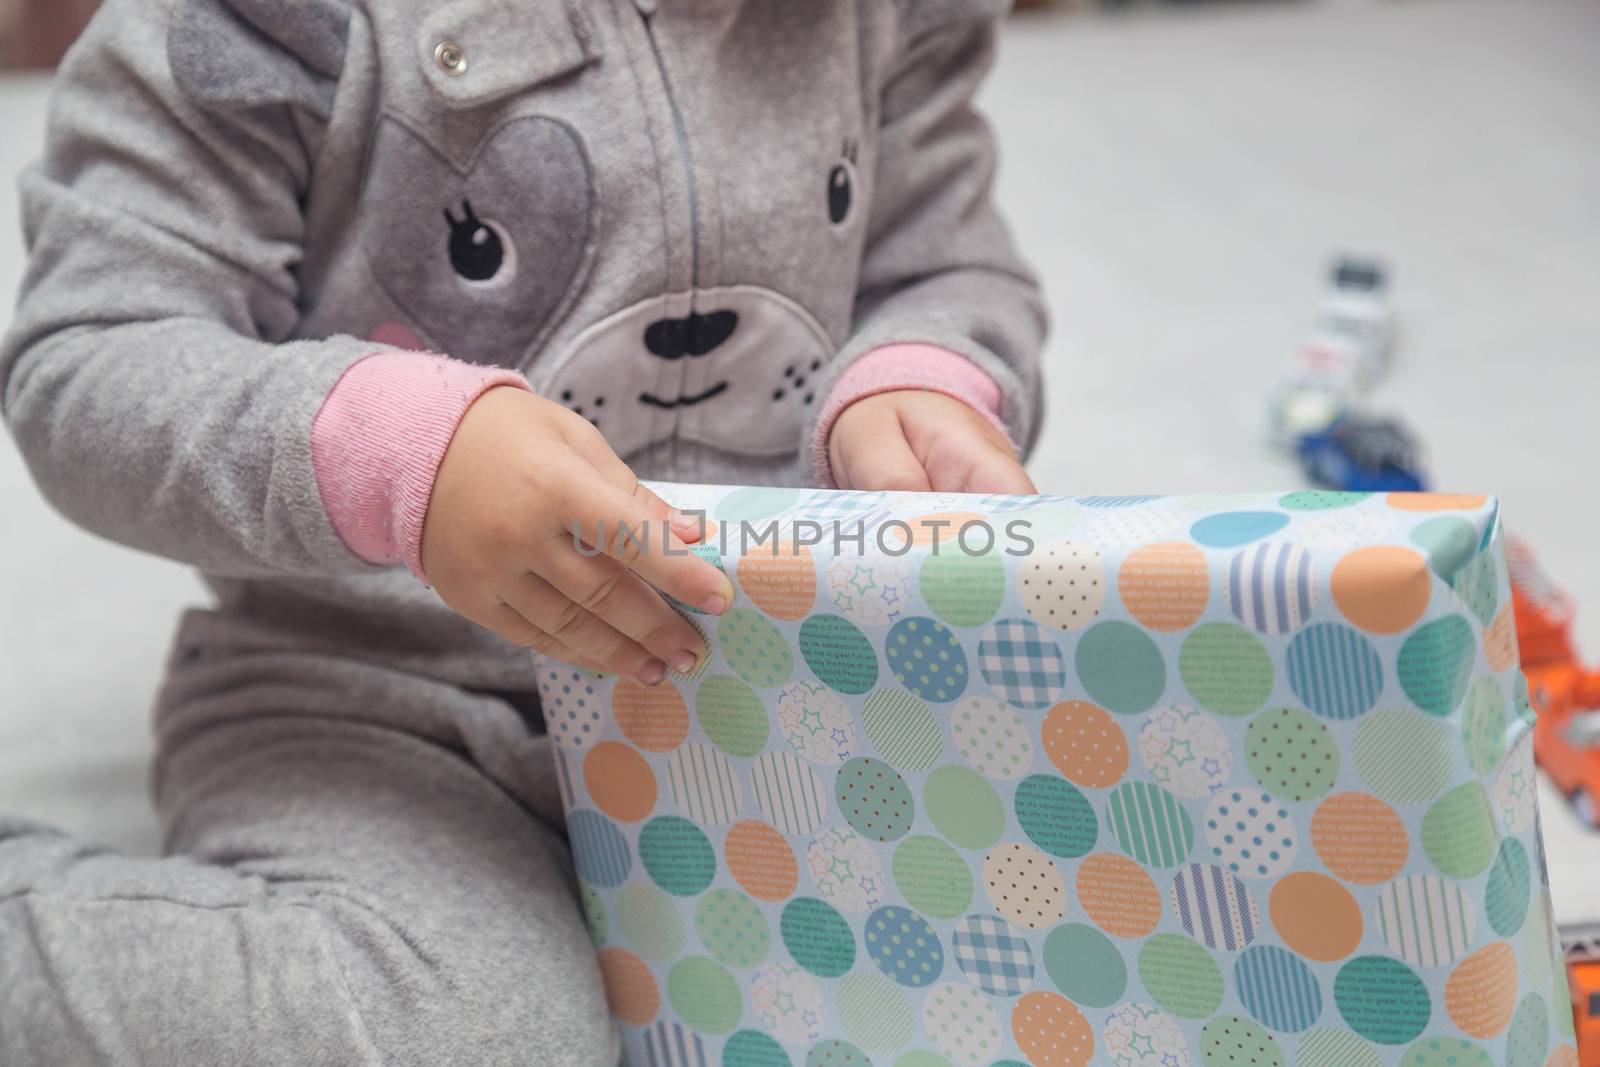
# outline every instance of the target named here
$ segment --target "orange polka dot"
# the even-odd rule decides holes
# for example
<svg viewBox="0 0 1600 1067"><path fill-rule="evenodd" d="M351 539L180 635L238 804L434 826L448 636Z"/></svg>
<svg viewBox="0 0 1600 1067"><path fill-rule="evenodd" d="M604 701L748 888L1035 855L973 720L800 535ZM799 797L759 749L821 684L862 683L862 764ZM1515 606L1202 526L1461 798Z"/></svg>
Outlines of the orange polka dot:
<svg viewBox="0 0 1600 1067"><path fill-rule="evenodd" d="M1395 546L1373 546L1352 551L1339 560L1331 575L1332 595L1339 608L1349 620L1361 629L1376 633L1397 633L1411 626L1427 608L1432 588L1432 577L1426 558L1416 550Z"/></svg>
<svg viewBox="0 0 1600 1067"><path fill-rule="evenodd" d="M1124 856L1108 853L1089 855L1078 866L1075 885L1080 904L1091 920L1106 933L1123 938L1143 937L1154 930L1161 918L1162 903L1159 891L1147 871L1136 862Z"/></svg>
<svg viewBox="0 0 1600 1067"><path fill-rule="evenodd" d="M772 617L785 620L796 620L807 614L815 600L817 579L814 561L809 548L785 540L750 546L737 565L737 575L740 586L752 602L761 610Z"/></svg>
<svg viewBox="0 0 1600 1067"><path fill-rule="evenodd" d="M1363 934L1363 920L1360 908L1353 896L1337 880L1316 872L1296 872L1283 877L1272 888L1269 899L1269 910L1274 927L1289 948L1312 960L1327 962L1343 959L1356 949Z"/></svg>
<svg viewBox="0 0 1600 1067"><path fill-rule="evenodd" d="M1161 631L1176 631L1192 625L1204 611L1210 596L1210 573L1205 554L1198 546L1184 542L1163 542L1142 547L1129 554L1119 569L1118 588L1122 602L1133 616L1146 627Z"/></svg>
<svg viewBox="0 0 1600 1067"><path fill-rule="evenodd" d="M1107 788L1119 782L1128 766L1129 754L1126 734L1109 713L1091 703L1080 701L1067 701L1053 707L1046 715L1041 728L1041 737L1047 756L1062 774L1078 785L1093 788Z"/></svg>
<svg viewBox="0 0 1600 1067"><path fill-rule="evenodd" d="M1020 1049L1034 1067L1086 1067L1094 1053L1094 1038L1092 1028L1080 1010L1065 998L1055 993L1035 991L1021 997L1013 1010L1011 1021L1013 1034Z"/></svg>
<svg viewBox="0 0 1600 1067"><path fill-rule="evenodd" d="M768 824L755 820L744 820L731 827L726 837L724 853L727 866L734 879L752 896L758 899L774 901L787 899L794 891L798 877L797 861L790 846L781 833Z"/></svg>
<svg viewBox="0 0 1600 1067"><path fill-rule="evenodd" d="M1358 884L1375 884L1393 878L1405 863L1409 850L1409 837L1402 821L1389 805L1371 794L1346 792L1330 796L1317 807L1311 820L1311 839L1316 853L1329 870L1346 881Z"/></svg>
<svg viewBox="0 0 1600 1067"><path fill-rule="evenodd" d="M635 954L620 948L609 948L598 952L598 961L608 1002L613 1013L625 1024L641 1027L653 1021L660 1007L660 993L654 978L647 964Z"/></svg>
<svg viewBox="0 0 1600 1067"><path fill-rule="evenodd" d="M1483 642L1485 657L1490 669L1497 672L1504 671L1515 665L1519 660L1514 617L1512 604L1508 602L1500 608L1485 633Z"/></svg>
<svg viewBox="0 0 1600 1067"><path fill-rule="evenodd" d="M1473 510L1482 506L1487 500L1486 496L1409 492L1392 492L1386 496L1386 501L1390 507L1400 510L1421 512L1447 510Z"/></svg>
<svg viewBox="0 0 1600 1067"><path fill-rule="evenodd" d="M1518 984L1516 956L1509 943L1500 940L1464 958L1450 974L1445 984L1445 1007L1452 1021L1465 1033L1481 1039L1491 1038L1503 1032L1510 1023L1515 1006Z"/></svg>
<svg viewBox="0 0 1600 1067"><path fill-rule="evenodd" d="M1545 1067L1580 1067L1580 1062L1575 1047L1564 1044L1552 1051L1544 1066Z"/></svg>
<svg viewBox="0 0 1600 1067"><path fill-rule="evenodd" d="M647 816L654 807L658 793L657 781L647 761L631 747L621 742L607 741L596 745L585 758L583 766L584 781L595 804L600 810L621 821L637 821Z"/></svg>
<svg viewBox="0 0 1600 1067"><path fill-rule="evenodd" d="M940 552L961 551L958 541L959 532L969 523L989 524L989 517L979 513L952 511L931 513L909 520L912 533L912 545L920 547L931 546L937 542ZM987 544L990 536L978 527L967 533L966 542L976 552ZM898 532L890 548L899 543Z"/></svg>
<svg viewBox="0 0 1600 1067"><path fill-rule="evenodd" d="M646 686L628 679L619 679L613 692L612 703L613 714L624 735L637 746L648 751L663 752L676 748L686 737L689 725L689 715L682 696L673 685Z"/></svg>

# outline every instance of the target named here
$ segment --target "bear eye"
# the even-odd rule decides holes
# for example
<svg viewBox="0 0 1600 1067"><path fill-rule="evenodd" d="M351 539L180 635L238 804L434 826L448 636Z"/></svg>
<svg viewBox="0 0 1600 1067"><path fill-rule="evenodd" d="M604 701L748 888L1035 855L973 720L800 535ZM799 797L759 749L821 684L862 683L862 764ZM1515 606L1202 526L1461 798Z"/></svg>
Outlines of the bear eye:
<svg viewBox="0 0 1600 1067"><path fill-rule="evenodd" d="M832 167L828 175L826 192L829 217L833 224L840 225L849 217L854 197L854 166L849 159L844 159Z"/></svg>
<svg viewBox="0 0 1600 1067"><path fill-rule="evenodd" d="M443 211L449 229L447 249L452 267L462 282L474 288L497 288L507 283L514 277L516 269L515 248L504 228L492 219L482 219L477 216L469 200L462 200L462 217L458 219L448 207Z"/></svg>

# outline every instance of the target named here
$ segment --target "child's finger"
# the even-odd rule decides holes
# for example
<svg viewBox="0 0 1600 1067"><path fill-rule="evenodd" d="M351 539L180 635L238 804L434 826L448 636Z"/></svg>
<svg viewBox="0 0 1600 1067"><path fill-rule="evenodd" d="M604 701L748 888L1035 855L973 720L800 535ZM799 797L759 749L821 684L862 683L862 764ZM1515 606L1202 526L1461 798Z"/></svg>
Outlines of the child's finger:
<svg viewBox="0 0 1600 1067"><path fill-rule="evenodd" d="M897 418L884 420L849 435L848 445L838 444L830 458L836 480L844 488L875 491L929 491L932 487L922 463L913 451Z"/></svg>
<svg viewBox="0 0 1600 1067"><path fill-rule="evenodd" d="M631 494L597 477L592 480L579 480L570 485L558 505L559 518L567 533L576 532L577 539L623 564L653 586L676 599L711 614L721 614L731 602L733 589L725 575L716 567L689 552L683 540L652 518L645 506Z"/></svg>
<svg viewBox="0 0 1600 1067"><path fill-rule="evenodd" d="M587 660L602 665L604 669L634 678L647 685L658 684L664 677L668 663L627 635L618 630L584 605L565 596L540 576L529 574L498 591L501 600L538 630ZM623 578L633 580L623 572Z"/></svg>
<svg viewBox="0 0 1600 1067"><path fill-rule="evenodd" d="M604 666L587 658L535 627L506 603L497 603L480 622L513 644L530 649L554 660L597 673L608 673Z"/></svg>
<svg viewBox="0 0 1600 1067"><path fill-rule="evenodd" d="M544 581L560 598L575 603L637 643L681 674L689 674L706 651L703 637L650 586L613 559L601 556L586 557L571 549L544 563L539 576L529 575L522 581Z"/></svg>
<svg viewBox="0 0 1600 1067"><path fill-rule="evenodd" d="M683 514L642 484L632 470L619 458L600 433L578 435L578 439L571 442L575 452L592 464L605 480L639 500L654 519L669 526L678 537L686 543L696 543L703 535L702 522L695 517Z"/></svg>

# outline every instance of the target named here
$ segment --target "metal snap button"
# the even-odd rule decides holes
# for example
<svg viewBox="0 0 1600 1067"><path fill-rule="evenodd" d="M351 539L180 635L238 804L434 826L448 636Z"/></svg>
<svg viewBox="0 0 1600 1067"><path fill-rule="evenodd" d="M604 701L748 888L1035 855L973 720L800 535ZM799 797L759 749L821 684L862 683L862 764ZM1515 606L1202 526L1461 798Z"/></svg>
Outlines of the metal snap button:
<svg viewBox="0 0 1600 1067"><path fill-rule="evenodd" d="M435 50L434 58L441 69L447 74L454 77L463 75L468 70L468 61L466 51L459 43L449 40L439 42Z"/></svg>

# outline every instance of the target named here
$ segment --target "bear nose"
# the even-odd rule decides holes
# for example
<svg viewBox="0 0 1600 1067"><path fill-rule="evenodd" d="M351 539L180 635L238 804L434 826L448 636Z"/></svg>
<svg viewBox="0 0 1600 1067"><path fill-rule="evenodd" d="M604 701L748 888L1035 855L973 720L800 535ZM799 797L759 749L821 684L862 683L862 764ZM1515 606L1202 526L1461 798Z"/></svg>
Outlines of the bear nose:
<svg viewBox="0 0 1600 1067"><path fill-rule="evenodd" d="M664 318L651 323L644 332L644 343L650 352L663 359L675 360L687 355L693 357L703 356L724 343L735 331L738 320L737 313L731 310L718 310L706 314L692 313L682 318Z"/></svg>

